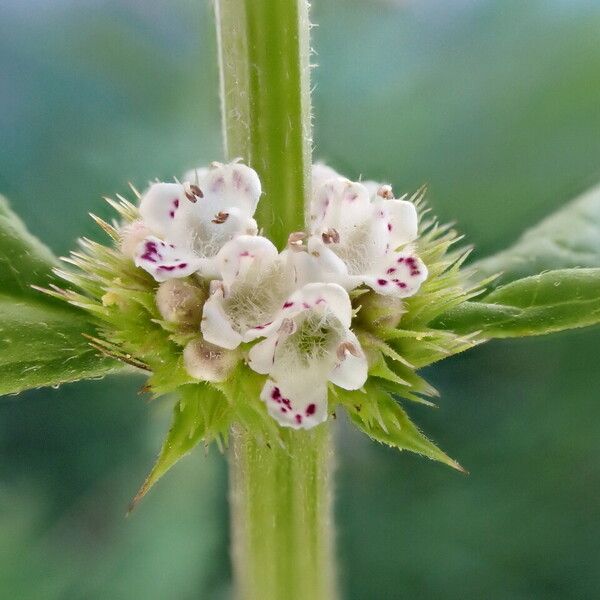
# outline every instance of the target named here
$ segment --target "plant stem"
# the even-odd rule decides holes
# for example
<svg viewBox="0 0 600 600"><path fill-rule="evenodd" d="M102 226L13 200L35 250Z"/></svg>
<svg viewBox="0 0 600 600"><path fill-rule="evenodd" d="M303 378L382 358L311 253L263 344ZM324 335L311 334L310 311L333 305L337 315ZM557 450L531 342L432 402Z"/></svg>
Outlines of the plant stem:
<svg viewBox="0 0 600 600"><path fill-rule="evenodd" d="M232 514L234 572L239 596L245 600L330 600L335 597L333 572L329 482L331 452L328 425L322 425L311 431L283 431L286 448L258 443L252 435L240 429L233 431L230 459L230 503Z"/></svg>
<svg viewBox="0 0 600 600"><path fill-rule="evenodd" d="M259 204L257 220L277 246L283 247L290 232L303 230L305 225L305 209L308 205L310 186L311 142L309 75L309 33L308 6L306 0L216 0L217 32L221 81L221 100L225 151L229 158L241 157L259 173L265 195Z"/></svg>
<svg viewBox="0 0 600 600"><path fill-rule="evenodd" d="M215 0L221 81L221 97L225 151L229 159L241 157L259 173L264 193L257 214L259 224L280 249L285 245L290 232L304 230L310 191L311 137L309 81L309 32L307 0ZM329 426L324 424L310 431L282 430L282 446L260 442L250 433L240 428L233 429L230 457L232 532L232 551L237 590L243 600L331 600L334 596L330 493L330 474L331 452Z"/></svg>

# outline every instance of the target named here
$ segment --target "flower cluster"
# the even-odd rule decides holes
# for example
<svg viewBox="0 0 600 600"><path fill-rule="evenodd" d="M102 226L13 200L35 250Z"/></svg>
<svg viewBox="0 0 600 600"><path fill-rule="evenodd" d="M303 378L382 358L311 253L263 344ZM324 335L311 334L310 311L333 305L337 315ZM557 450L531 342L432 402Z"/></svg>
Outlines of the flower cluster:
<svg viewBox="0 0 600 600"><path fill-rule="evenodd" d="M287 247L280 252L269 239L261 235L253 217L261 195L261 183L255 171L237 161L229 164L212 163L209 167L188 172L181 183L155 183L140 197L139 216L119 230L121 251L160 283L155 300L165 321L194 323L194 314L200 312L199 326L182 353L187 374L202 381L219 382L226 380L239 360L244 360L253 372L266 376L261 394L270 415L286 428L310 428L326 420L328 413L328 387L330 383L346 390L361 390L367 379L369 367L366 353L352 327L354 311L350 295L368 292L398 301L414 295L428 276L427 268L414 249L419 227L416 208L412 202L395 198L391 187L370 182L352 182L322 164L313 167L313 188L308 232L291 232Z"/></svg>

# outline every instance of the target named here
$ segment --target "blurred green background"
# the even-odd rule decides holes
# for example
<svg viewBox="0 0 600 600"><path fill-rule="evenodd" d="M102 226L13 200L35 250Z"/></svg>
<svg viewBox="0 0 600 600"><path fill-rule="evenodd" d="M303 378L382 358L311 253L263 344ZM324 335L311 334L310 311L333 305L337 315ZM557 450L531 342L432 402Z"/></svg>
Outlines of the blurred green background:
<svg viewBox="0 0 600 600"><path fill-rule="evenodd" d="M600 3L593 0L404 0L391 1L313 0L315 91L316 155L351 176L381 177L408 191L429 182L431 205L444 220L457 220L481 257L512 242L520 231L600 179ZM467 478L429 461L376 446L338 421L337 518L340 584L347 599L591 599L600 596L600 409L599 330L594 329L523 341L495 342L428 370L427 375L443 394L437 410L408 406L410 413L438 443L472 472ZM96 235L88 210L109 216L100 196L126 191L129 179L141 187L149 178L175 176L190 166L221 157L212 9L206 1L80 0L2 0L0 12L0 188L34 232L59 253L65 253L79 234ZM115 377L0 399L0 595L1 599L225 599L230 597L225 461L218 453L197 451L169 473L128 519L123 518L127 505L151 465L169 421L169 401L147 404L137 393L142 381Z"/></svg>

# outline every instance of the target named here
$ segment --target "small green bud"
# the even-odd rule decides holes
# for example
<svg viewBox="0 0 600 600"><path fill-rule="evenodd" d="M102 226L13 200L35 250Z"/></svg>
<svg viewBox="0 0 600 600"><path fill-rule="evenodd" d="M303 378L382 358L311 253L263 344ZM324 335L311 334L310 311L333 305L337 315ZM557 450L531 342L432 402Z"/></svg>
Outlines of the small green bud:
<svg viewBox="0 0 600 600"><path fill-rule="evenodd" d="M183 279L170 279L160 284L156 296L156 301L157 307L161 315L166 321L190 326L199 325L201 319L203 306L207 298L207 292L202 288L197 286L190 282Z"/></svg>
<svg viewBox="0 0 600 600"><path fill-rule="evenodd" d="M235 351L227 350L207 342L201 338L197 338L188 343L184 349L183 355L184 365L187 371L191 376L200 380L211 382L222 382L228 379L228 378L237 365L239 358L239 353Z"/></svg>
<svg viewBox="0 0 600 600"><path fill-rule="evenodd" d="M379 328L393 329L399 325L402 315L406 312L402 299L395 297L382 295L372 292L368 292L358 298L357 303L361 307L357 316L357 322L363 327L368 330L375 330Z"/></svg>

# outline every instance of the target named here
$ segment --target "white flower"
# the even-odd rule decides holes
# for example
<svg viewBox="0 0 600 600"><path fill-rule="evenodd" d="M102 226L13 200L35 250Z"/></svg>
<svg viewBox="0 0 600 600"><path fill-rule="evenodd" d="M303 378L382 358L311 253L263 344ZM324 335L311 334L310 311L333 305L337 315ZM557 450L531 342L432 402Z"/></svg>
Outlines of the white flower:
<svg viewBox="0 0 600 600"><path fill-rule="evenodd" d="M265 237L242 235L227 243L218 254L216 262L222 281L211 281L211 294L205 304L201 326L202 334L207 341L225 348L233 349L241 343L253 340L260 336L265 328L271 324L281 309L284 301L298 284L293 255L287 251L279 254L275 246Z"/></svg>
<svg viewBox="0 0 600 600"><path fill-rule="evenodd" d="M367 361L357 338L350 330L352 309L348 293L338 284L310 283L295 292L285 301L275 320L261 331L266 338L253 346L249 354L249 366L256 372L269 375L260 397L266 404L269 412L282 426L294 428L311 428L327 419L327 381L346 389L360 389L367 379Z"/></svg>
<svg viewBox="0 0 600 600"><path fill-rule="evenodd" d="M417 292L421 284L427 277L427 269L409 244L416 239L418 222L415 206L411 202L393 198L391 187L386 185L377 187L372 181L365 185L345 179L323 165L317 165L314 169L314 187L310 217L310 237L308 243L308 252L316 258L328 280L336 282L350 290L364 283L380 294L406 298ZM370 197L369 189L376 192Z"/></svg>
<svg viewBox="0 0 600 600"><path fill-rule="evenodd" d="M175 277L183 277L197 272L206 277L217 275L214 258L226 242L241 234L257 234L257 225L253 217L261 192L261 184L255 171L245 165L234 163L223 165L216 163L210 168L196 171L193 182L153 184L142 197L139 208L143 226L153 233L136 246L135 264L146 270L159 282Z"/></svg>

